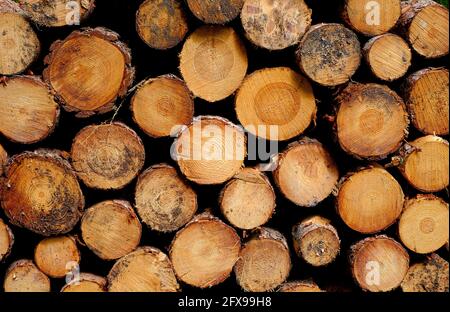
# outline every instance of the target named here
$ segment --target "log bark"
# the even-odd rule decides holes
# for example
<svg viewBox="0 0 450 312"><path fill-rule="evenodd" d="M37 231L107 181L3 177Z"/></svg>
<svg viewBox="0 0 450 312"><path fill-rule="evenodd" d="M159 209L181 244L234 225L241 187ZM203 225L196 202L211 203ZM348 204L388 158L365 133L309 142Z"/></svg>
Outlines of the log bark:
<svg viewBox="0 0 450 312"><path fill-rule="evenodd" d="M332 221L319 216L314 216L309 218L308 218L293 227L292 233L294 245L294 249L299 257L305 260L309 264L316 267L329 265L334 261L340 252L340 239L337 230L331 224Z"/></svg>
<svg viewBox="0 0 450 312"><path fill-rule="evenodd" d="M246 0L243 7L241 15L241 21L247 37L251 42L257 46L270 50L281 50L297 44L311 25L312 21L312 12L303 0L278 0L270 1Z"/></svg>
<svg viewBox="0 0 450 312"><path fill-rule="evenodd" d="M385 236L369 237L361 241L351 247L350 259L351 269L354 279L364 291L377 292L387 292L398 288L402 282L409 268L409 256L405 249L397 241Z"/></svg>
<svg viewBox="0 0 450 312"><path fill-rule="evenodd" d="M403 87L404 97L408 107L412 123L416 129L425 134L432 135L449 135L449 95L448 91L449 79L449 73L447 69L443 68L427 68L411 74L407 79Z"/></svg>
<svg viewBox="0 0 450 312"><path fill-rule="evenodd" d="M6 151L2 145L0 143L0 178L3 176L6 171L7 162L8 160L8 155ZM1 187L0 189L1 191Z"/></svg>
<svg viewBox="0 0 450 312"><path fill-rule="evenodd" d="M184 81L175 76L170 75L167 75L156 78L147 80L140 84L138 89L131 100L131 110L133 115L133 119L144 132L151 137L156 138L166 137L174 134L183 126L188 125L192 122L194 114L194 101L192 96Z"/></svg>
<svg viewBox="0 0 450 312"><path fill-rule="evenodd" d="M175 276L172 265L167 255L162 252L158 249L151 247L140 247L140 248L117 261L109 273L107 278L108 282L108 292L175 292L179 291L179 285Z"/></svg>
<svg viewBox="0 0 450 312"><path fill-rule="evenodd" d="M275 289L287 280L292 266L287 242L285 238L282 234L275 230L267 228L259 228L245 244L240 252L239 259L234 267L234 271L238 284L242 287L244 291L251 292L263 292L270 291Z"/></svg>
<svg viewBox="0 0 450 312"><path fill-rule="evenodd" d="M180 176L175 168L165 164L162 164L153 166L142 173L138 180L135 195L136 208L141 220L153 230L161 232L171 232L176 231L187 224L195 215L198 207L196 194L189 184Z"/></svg>
<svg viewBox="0 0 450 312"><path fill-rule="evenodd" d="M137 33L141 38L149 47L160 50L166 50L175 47L183 40L189 29L187 17L179 0L145 0L140 6L136 14L136 25Z"/></svg>
<svg viewBox="0 0 450 312"><path fill-rule="evenodd" d="M251 133L262 138L274 141L283 141L291 139L303 133L310 125L316 117L317 107L313 90L308 80L289 68L283 67L277 68L269 68L256 71L247 77L238 91L235 100L235 107L238 119L243 126Z"/></svg>
<svg viewBox="0 0 450 312"><path fill-rule="evenodd" d="M73 166L77 173L79 178L90 188L106 190L114 190L121 189L127 185L136 178L143 166L145 161L145 149L143 144L136 132L124 124L117 122L106 124L88 126L82 129L76 136L73 142L71 152L71 158Z"/></svg>
<svg viewBox="0 0 450 312"><path fill-rule="evenodd" d="M301 40L297 52L297 62L302 72L312 80L321 85L329 87L337 86L348 82L359 67L361 63L361 46L356 34L340 24L318 24L311 27Z"/></svg>
<svg viewBox="0 0 450 312"><path fill-rule="evenodd" d="M243 165L246 154L246 138L242 129L236 126L229 121L223 118L215 116L201 116L194 119L193 123L179 134L172 148L172 155L177 161L182 173L190 180L201 185L221 184L231 179L240 170Z"/></svg>
<svg viewBox="0 0 450 312"><path fill-rule="evenodd" d="M224 24L229 22L235 19L240 13L244 4L245 0L187 0L187 3L192 13L199 19L204 22L208 24Z"/></svg>
<svg viewBox="0 0 450 312"><path fill-rule="evenodd" d="M142 231L141 224L131 205L125 201L114 200L101 202L86 210L81 221L81 230L83 241L90 250L100 258L104 260L115 260L127 255L136 249L140 243Z"/></svg>
<svg viewBox="0 0 450 312"><path fill-rule="evenodd" d="M60 292L68 292L91 293L107 292L107 281L105 278L95 275L87 273L81 273L78 278L70 282L63 286Z"/></svg>
<svg viewBox="0 0 450 312"><path fill-rule="evenodd" d="M449 239L449 205L443 200L433 195L419 195L416 197L408 200L405 204L404 211L399 222L399 236L402 242L406 247L415 252L421 254L428 254L436 251L445 245Z"/></svg>
<svg viewBox="0 0 450 312"><path fill-rule="evenodd" d="M303 293L324 292L317 284L312 281L307 280L309 281L300 281L288 282L283 284L278 288L278 292L282 292Z"/></svg>
<svg viewBox="0 0 450 312"><path fill-rule="evenodd" d="M338 107L336 125L337 137L340 145L345 152L359 159L376 160L380 160L385 158L389 155L398 151L401 146L408 135L409 119L406 106L401 98L393 91L386 86L375 84L351 84L337 97Z"/></svg>
<svg viewBox="0 0 450 312"><path fill-rule="evenodd" d="M385 81L394 81L404 76L407 72L411 65L412 57L412 52L407 43L399 36L392 34L384 34L370 39L363 48L363 52L366 62L374 76Z"/></svg>
<svg viewBox="0 0 450 312"><path fill-rule="evenodd" d="M333 191L339 179L339 171L337 165L329 153L321 143L316 140L305 138L297 142L292 143L287 149L278 156L278 165L273 175L276 184L284 196L297 205L303 207L314 207L327 198Z"/></svg>
<svg viewBox="0 0 450 312"><path fill-rule="evenodd" d="M177 233L171 245L169 254L174 267L175 273L180 281L192 286L204 289L220 284L230 276L233 267L238 259L241 246L240 238L237 234L235 230L207 212L197 216L184 228Z"/></svg>
<svg viewBox="0 0 450 312"><path fill-rule="evenodd" d="M445 260L436 254L433 254L428 256L426 260L422 262L414 264L410 267L401 285L403 292L415 292L413 293L422 292L449 292L449 263Z"/></svg>
<svg viewBox="0 0 450 312"><path fill-rule="evenodd" d="M50 279L36 267L32 261L28 260L20 260L11 264L7 270L4 281L3 286L5 292L13 292L17 293L22 292L50 292Z"/></svg>
<svg viewBox="0 0 450 312"><path fill-rule="evenodd" d="M84 198L75 173L67 161L63 152L50 150L38 150L34 152L25 152L11 158L6 173L6 184L1 205L12 224L25 228L33 232L46 236L64 234L70 232L78 222L84 208Z"/></svg>
<svg viewBox="0 0 450 312"><path fill-rule="evenodd" d="M400 216L403 208L405 196L400 185L390 173L381 167L376 166L372 166L348 175L341 181L336 201L337 209L340 216L347 226L356 231L365 234L372 234L384 230L395 223Z"/></svg>
<svg viewBox="0 0 450 312"><path fill-rule="evenodd" d="M48 85L43 82L38 76L14 76L6 79L4 84L0 84L0 133L12 141L23 144L30 144L39 142L47 138L54 131L59 119L60 109Z"/></svg>
<svg viewBox="0 0 450 312"><path fill-rule="evenodd" d="M233 94L241 84L246 74L248 65L247 53L244 45L237 34L231 27L211 26L203 26L190 35L184 44L183 48L180 55L180 71L189 88L194 95L209 102L216 102L224 99Z"/></svg>
<svg viewBox="0 0 450 312"><path fill-rule="evenodd" d="M101 27L93 29L86 29L72 32L64 41L56 41L50 48L50 53L44 60L47 66L43 73L44 79L52 88L65 109L69 112L75 112L77 117L89 117L97 113L105 113L114 109L116 100L125 96L134 79L134 69L131 65L131 52L125 44L119 41L119 34Z"/></svg>
<svg viewBox="0 0 450 312"><path fill-rule="evenodd" d="M8 225L0 218L0 263L4 261L9 255L12 249L14 242L14 237L13 233Z"/></svg>

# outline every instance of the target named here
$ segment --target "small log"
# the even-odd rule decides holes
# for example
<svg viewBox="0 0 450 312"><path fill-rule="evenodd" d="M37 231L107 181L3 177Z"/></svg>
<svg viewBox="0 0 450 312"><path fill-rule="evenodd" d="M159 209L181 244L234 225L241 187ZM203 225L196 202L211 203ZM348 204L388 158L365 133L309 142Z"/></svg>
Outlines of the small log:
<svg viewBox="0 0 450 312"><path fill-rule="evenodd" d="M363 48L363 53L367 64L375 77L385 81L393 81L403 77L411 66L412 54L408 44L399 36L392 34L384 34L370 39Z"/></svg>
<svg viewBox="0 0 450 312"><path fill-rule="evenodd" d="M95 125L88 126L82 129L76 136L73 142L71 152L71 158L73 166L81 180L90 188L106 190L114 190L121 189L130 183L138 174L144 165L145 159L145 149L143 144L137 133L123 123L115 122L107 124Z"/></svg>
<svg viewBox="0 0 450 312"><path fill-rule="evenodd" d="M193 189L185 181L178 173L176 169L166 164L161 164L153 166L140 175L137 183L135 195L136 208L141 220L153 230L161 232L171 232L176 231L187 224L193 218L197 211L197 196Z"/></svg>
<svg viewBox="0 0 450 312"><path fill-rule="evenodd" d="M116 260L134 251L139 245L142 231L141 224L132 207L129 203L125 201L114 200L101 202L86 210L81 221L81 230L83 241L90 250L103 260Z"/></svg>
<svg viewBox="0 0 450 312"><path fill-rule="evenodd" d="M156 78L147 80L141 84L131 100L131 110L133 115L133 119L144 132L151 137L156 138L166 137L174 134L180 127L191 123L194 115L194 102L191 94L183 80L171 75L166 75Z"/></svg>
<svg viewBox="0 0 450 312"><path fill-rule="evenodd" d="M308 80L289 68L283 67L269 68L254 72L245 79L236 96L235 105L237 116L241 124L251 133L257 136L274 141L283 141L291 139L303 133L315 119L317 109L313 90ZM273 127L277 127L274 134Z"/></svg>
<svg viewBox="0 0 450 312"><path fill-rule="evenodd" d="M76 243L75 237L69 236L60 236L58 237L46 238L37 244L34 254L34 259L37 266L43 273L52 278L64 278L74 267L78 267L81 259L81 255Z"/></svg>
<svg viewBox="0 0 450 312"><path fill-rule="evenodd" d="M34 152L25 152L11 158L6 173L6 185L1 203L2 207L12 224L25 228L33 232L46 236L65 234L71 231L79 221L84 207L84 198L75 173L69 163L62 157L66 156L60 151L38 150Z"/></svg>
<svg viewBox="0 0 450 312"><path fill-rule="evenodd" d="M127 92L134 79L134 69L131 65L131 51L119 39L119 34L105 28L95 28L72 32L65 40L55 42L50 48L50 53L45 59L46 68L43 73L44 79L52 88L65 109L69 112L75 112L77 117L83 118L91 116L97 113L105 113L114 109L116 100L123 97Z"/></svg>
<svg viewBox="0 0 450 312"><path fill-rule="evenodd" d="M398 288L402 282L409 268L409 256L405 249L399 243L392 239L385 236L369 237L361 241L351 247L350 259L351 269L354 279L364 291L377 292L387 292Z"/></svg>
<svg viewBox="0 0 450 312"><path fill-rule="evenodd" d="M151 48L162 50L166 50L174 47L180 43L183 40L189 29L187 17L179 0L145 0L140 6L136 14L136 26L137 32L142 40Z"/></svg>
<svg viewBox="0 0 450 312"><path fill-rule="evenodd" d="M236 126L226 119L214 116L201 116L194 119L194 122L180 133L172 148L172 152L180 167L182 173L190 180L202 185L221 184L227 181L237 174L243 165L246 154L246 138L242 129Z"/></svg>
<svg viewBox="0 0 450 312"><path fill-rule="evenodd" d="M0 218L0 263L6 259L9 255L12 249L14 242L14 236L11 230L7 224Z"/></svg>
<svg viewBox="0 0 450 312"><path fill-rule="evenodd" d="M378 160L386 158L389 155L396 152L402 145L408 134L409 120L406 106L401 98L393 91L384 85L372 84L351 84L338 96L337 101L339 105L337 114L336 125L337 135L339 143L343 150L349 154L359 159Z"/></svg>
<svg viewBox="0 0 450 312"><path fill-rule="evenodd" d="M241 84L246 74L248 65L247 53L244 45L235 31L231 27L209 26L205 26L196 30L186 41L180 55L180 71L189 88L195 96L199 97L209 102L216 102L224 99L233 94Z"/></svg>
<svg viewBox="0 0 450 312"><path fill-rule="evenodd" d="M402 160L399 169L407 181L415 188L423 192L431 193L440 191L446 188L449 184L449 142L439 137L430 135L418 139L411 143L405 145L400 152L400 156Z"/></svg>
<svg viewBox="0 0 450 312"><path fill-rule="evenodd" d="M58 105L49 87L38 76L14 76L6 79L4 84L0 84L0 133L12 141L23 144L28 144L40 142L49 136L53 131L58 123L60 110Z"/></svg>
<svg viewBox="0 0 450 312"><path fill-rule="evenodd" d="M311 281L296 281L292 282L287 282L283 284L278 288L278 292L284 292L303 293L324 292L317 284Z"/></svg>
<svg viewBox="0 0 450 312"><path fill-rule="evenodd" d="M327 198L333 191L339 179L339 169L329 153L321 143L316 140L305 138L297 142L292 143L285 151L278 156L278 165L273 175L276 183L278 187L284 196L297 205L303 207L314 207Z"/></svg>
<svg viewBox="0 0 450 312"><path fill-rule="evenodd" d="M70 292L89 293L93 292L94 293L103 292L107 292L107 281L105 278L95 275L87 273L81 273L77 279L73 280L65 285L61 290L61 292Z"/></svg>
<svg viewBox="0 0 450 312"><path fill-rule="evenodd" d="M441 292L449 293L449 263L445 260L436 254L432 254L423 262L414 264L410 267L401 285L403 292L434 292L432 293Z"/></svg>
<svg viewBox="0 0 450 312"><path fill-rule="evenodd" d="M329 87L337 86L348 82L360 66L362 56L360 43L356 34L340 24L318 24L311 27L301 40L297 52L297 62L302 72L312 80L321 85Z"/></svg>
<svg viewBox="0 0 450 312"><path fill-rule="evenodd" d="M443 68L427 68L414 73L408 77L403 87L405 98L414 127L424 134L449 135L449 95L448 91L449 81L449 73L447 69Z"/></svg>
<svg viewBox="0 0 450 312"><path fill-rule="evenodd" d="M405 196L400 185L390 173L381 167L372 166L351 174L344 178L341 183L337 197L337 209L339 214L342 219L351 229L364 234L371 234L379 232L394 224L401 215L404 203Z"/></svg>
<svg viewBox="0 0 450 312"><path fill-rule="evenodd" d="M22 292L50 292L51 285L50 284L50 279L36 267L32 261L28 260L20 260L11 264L7 270L4 280L3 285L5 292L13 292L17 293Z"/></svg>
<svg viewBox="0 0 450 312"><path fill-rule="evenodd" d="M399 222L399 236L402 242L406 247L415 252L421 254L428 254L436 251L445 245L449 239L449 205L443 200L433 195L420 195L407 201L402 215Z"/></svg>
<svg viewBox="0 0 450 312"><path fill-rule="evenodd" d="M334 261L340 252L340 239L337 230L331 225L331 221L319 216L315 216L309 218L294 226L292 231L294 246L297 255L311 265L316 267L328 265Z"/></svg>
<svg viewBox="0 0 450 312"><path fill-rule="evenodd" d="M204 22L208 24L224 24L229 22L235 19L239 15L244 4L244 0L187 0L187 3L192 13L199 19Z"/></svg>
<svg viewBox="0 0 450 312"><path fill-rule="evenodd" d="M276 197L275 192L269 180L265 174L259 170L254 168L244 168L231 180L225 186L222 190L219 199L219 203L220 209L225 218L234 226L241 229L246 230L254 229L267 223L275 212L276 202Z"/></svg>
<svg viewBox="0 0 450 312"><path fill-rule="evenodd" d="M401 15L401 0L385 0L381 1L363 0L346 0L342 12L342 18L348 25L356 31L370 37L384 34L391 30L397 23Z"/></svg>
<svg viewBox="0 0 450 312"><path fill-rule="evenodd" d="M449 12L447 8L431 0L409 0L407 1L402 1L402 14L399 20L398 27L399 31L411 45L414 50L420 55L426 58L435 58L442 57L448 54L449 50Z"/></svg>
<svg viewBox="0 0 450 312"><path fill-rule="evenodd" d="M272 229L266 228L259 228L250 239L243 247L240 253L239 258L234 268L237 282L242 287L244 291L253 292L263 292L270 291L275 289L287 280L292 266L290 256L288 245L286 240L282 234Z"/></svg>
<svg viewBox="0 0 450 312"><path fill-rule="evenodd" d="M311 25L312 21L312 12L303 0L278 0L270 1L246 0L243 7L241 15L241 21L247 37L253 44L271 50L281 50L297 44Z"/></svg>
<svg viewBox="0 0 450 312"><path fill-rule="evenodd" d="M177 233L171 245L169 254L174 268L175 273L180 280L189 285L200 288L208 288L219 284L226 280L230 275L235 264L238 259L241 246L240 239L235 230L210 214L204 213L194 218L188 225Z"/></svg>
<svg viewBox="0 0 450 312"><path fill-rule="evenodd" d="M109 273L107 278L108 282L108 292L175 292L179 291L179 285L176 278L170 261L166 254L155 248L151 247L140 247L135 251L122 258L117 261Z"/></svg>

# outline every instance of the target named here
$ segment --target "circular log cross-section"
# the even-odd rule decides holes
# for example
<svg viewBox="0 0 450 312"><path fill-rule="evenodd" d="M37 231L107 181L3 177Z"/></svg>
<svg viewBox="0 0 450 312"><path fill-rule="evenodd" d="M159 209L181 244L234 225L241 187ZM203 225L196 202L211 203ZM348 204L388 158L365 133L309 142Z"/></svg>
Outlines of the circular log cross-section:
<svg viewBox="0 0 450 312"><path fill-rule="evenodd" d="M351 84L342 92L338 98L339 106L336 123L337 135L340 145L344 151L353 156L360 159L378 160L383 159L395 152L401 147L408 134L409 120L406 106L401 98L393 91L386 86L375 84Z"/></svg>
<svg viewBox="0 0 450 312"><path fill-rule="evenodd" d="M410 43L414 50L420 55L427 58L435 58L442 57L448 54L449 50L449 10L445 7L432 0L416 0L412 1L402 1L402 15L399 21L399 29Z"/></svg>
<svg viewBox="0 0 450 312"><path fill-rule="evenodd" d="M449 142L439 137L430 135L425 137L420 138L405 146L402 151L403 160L399 168L406 180L415 188L421 191L429 193L441 191L449 185Z"/></svg>
<svg viewBox="0 0 450 312"><path fill-rule="evenodd" d="M311 281L297 281L293 282L288 282L283 284L278 288L278 292L282 292L303 293L324 292L318 285Z"/></svg>
<svg viewBox="0 0 450 312"><path fill-rule="evenodd" d="M0 75L11 75L18 74L26 70L37 58L40 52L40 43L38 38L32 27L24 17L20 14L12 12L4 12L0 10L0 39Z"/></svg>
<svg viewBox="0 0 450 312"><path fill-rule="evenodd" d="M176 169L168 165L162 164L153 166L140 175L138 180L135 194L136 208L139 215L143 222L153 230L161 232L172 232L177 230L184 226L193 218L197 211L197 195L193 190L178 173Z"/></svg>
<svg viewBox="0 0 450 312"><path fill-rule="evenodd" d="M74 237L68 236L62 236L58 237L46 238L37 244L34 255L35 262L39 269L48 276L54 278L63 278L75 268L76 269L79 265L81 256Z"/></svg>
<svg viewBox="0 0 450 312"><path fill-rule="evenodd" d="M295 226L294 227L292 232L294 244L294 248L298 256L305 260L309 264L316 267L325 266L333 262L340 252L340 240L336 229L331 224L330 220L317 216L308 218Z"/></svg>
<svg viewBox="0 0 450 312"><path fill-rule="evenodd" d="M364 234L371 234L379 232L391 226L400 216L402 212L404 201L404 194L400 185L388 171L378 167L370 167L348 176L342 183L337 198L337 209L339 214L342 219L351 229Z"/></svg>
<svg viewBox="0 0 450 312"><path fill-rule="evenodd" d="M385 33L392 29L397 23L401 15L401 0L379 0L375 1L371 0L346 0L342 14L344 21L355 30L369 37L380 35Z"/></svg>
<svg viewBox="0 0 450 312"><path fill-rule="evenodd" d="M300 68L304 74L317 83L324 86L331 87L343 84L349 81L360 65L362 55L360 43L356 34L342 25L338 24L319 24L311 27L300 42L297 52L297 61Z"/></svg>
<svg viewBox="0 0 450 312"><path fill-rule="evenodd" d="M136 249L140 242L142 230L141 224L132 207L128 202L115 200L102 202L86 210L81 222L81 231L83 240L87 247L100 258L104 260L116 260L128 254Z"/></svg>
<svg viewBox="0 0 450 312"><path fill-rule="evenodd" d="M231 27L209 26L205 26L196 30L186 41L180 55L180 71L189 88L194 95L209 102L216 102L225 99L236 91L242 82L246 74L248 65L247 53L244 45L235 31Z"/></svg>
<svg viewBox="0 0 450 312"><path fill-rule="evenodd" d="M257 169L251 168L244 168L231 180L227 184L222 191L219 199L219 203L221 211L224 216L232 225L244 230L250 230L261 226L267 223L275 212L276 201L276 196L273 188L269 180L266 175Z"/></svg>
<svg viewBox="0 0 450 312"><path fill-rule="evenodd" d="M189 285L200 288L208 288L220 284L228 278L232 271L233 267L238 259L241 246L240 239L235 230L218 219L213 217L207 212L196 217L184 228L177 233L170 248L170 256L176 275L180 280Z"/></svg>
<svg viewBox="0 0 450 312"><path fill-rule="evenodd" d="M385 236L378 236L365 239L352 246L350 257L351 270L355 280L360 286L364 290L372 292L387 292L398 288L402 282L409 268L409 256L405 249L399 243L392 239Z"/></svg>
<svg viewBox="0 0 450 312"><path fill-rule="evenodd" d="M417 72L408 77L404 86L405 100L410 113L412 122L416 129L425 134L445 135L449 135L449 94L448 90L449 84L449 70L442 68L428 68Z"/></svg>
<svg viewBox="0 0 450 312"><path fill-rule="evenodd" d="M108 292L176 292L180 289L170 261L166 254L155 248L151 247L141 247L117 261L109 273L107 278L108 282Z"/></svg>
<svg viewBox="0 0 450 312"><path fill-rule="evenodd" d="M87 273L81 273L78 277L65 285L61 290L61 292L70 292L89 293L106 292L107 285L107 281L105 278L95 275Z"/></svg>
<svg viewBox="0 0 450 312"><path fill-rule="evenodd" d="M41 141L49 136L53 131L58 121L60 109L53 96L49 88L40 78L32 76L15 76L7 79L5 84L0 84L0 133L12 141L24 144L29 144Z"/></svg>
<svg viewBox="0 0 450 312"><path fill-rule="evenodd" d="M204 22L208 24L224 24L229 22L235 19L240 13L245 0L207 0L209 1L201 0L187 0L187 3L192 13L199 19Z"/></svg>
<svg viewBox="0 0 450 312"><path fill-rule="evenodd" d="M50 49L50 54L44 59L47 66L43 73L44 78L53 89L67 111L77 113L77 117L88 117L98 113L105 113L114 109L116 99L124 96L134 79L134 69L131 65L131 55L129 50L123 43L119 42L119 35L104 28L96 28L72 32L65 40L55 42Z"/></svg>
<svg viewBox="0 0 450 312"><path fill-rule="evenodd" d="M136 26L137 32L143 41L150 47L155 49L164 50L172 48L179 44L184 38L188 31L188 21L185 13L179 0L145 0L140 6L136 14Z"/></svg>
<svg viewBox="0 0 450 312"><path fill-rule="evenodd" d="M432 293L441 292L449 293L449 263L436 254L432 254L423 262L413 264L408 271L401 285L402 292L411 292L415 293L420 292L428 292Z"/></svg>
<svg viewBox="0 0 450 312"><path fill-rule="evenodd" d="M419 195L415 198L411 199L406 202L404 210L399 222L399 235L402 242L405 246L416 253L423 254L428 254L436 251L445 245L449 239L449 207L447 203L441 199L432 195Z"/></svg>
<svg viewBox="0 0 450 312"><path fill-rule="evenodd" d="M315 140L309 139L304 139L290 145L287 150L278 156L278 164L277 168L274 172L274 178L278 187L286 197L297 205L303 207L315 207L330 195L335 187L339 179L339 173L337 165L329 153L321 143Z"/></svg>
<svg viewBox="0 0 450 312"><path fill-rule="evenodd" d="M256 234L246 243L242 249L238 260L234 268L234 270L238 284L246 291L251 292L264 292L273 290L285 282L289 275L291 268L291 262L289 250L287 242L281 233L271 229L265 228L260 228Z"/></svg>
<svg viewBox="0 0 450 312"><path fill-rule="evenodd" d="M35 152L27 152L14 156L11 160L6 173L6 184L1 205L12 224L23 227L33 232L46 236L64 234L70 232L78 222L81 217L84 206L84 198L75 173L69 163L60 156L61 152L57 151L39 150Z"/></svg>
<svg viewBox="0 0 450 312"><path fill-rule="evenodd" d="M317 109L313 90L308 80L291 69L283 67L259 70L255 72L247 77L237 93L235 101L235 107L238 119L243 126L251 133L257 136L274 141L283 141L291 139L299 135L304 132L315 118Z"/></svg>
<svg viewBox="0 0 450 312"><path fill-rule="evenodd" d="M181 132L174 144L173 151L182 172L188 179L199 184L207 185L214 184L221 184L227 181L237 174L243 165L246 154L246 138L244 132L238 127L227 120L220 117L208 116L203 116L195 119L193 123L182 132Z"/></svg>
<svg viewBox="0 0 450 312"><path fill-rule="evenodd" d="M144 165L145 157L145 150L142 141L132 129L121 123L115 122L116 123L88 126L81 130L76 136L73 143L71 153L72 163L79 177L88 187L97 189L108 190L114 190L123 188L131 182L138 174Z"/></svg>
<svg viewBox="0 0 450 312"><path fill-rule="evenodd" d="M260 47L270 50L281 50L297 44L310 26L312 22L312 12L308 7L303 0L275 0L271 1L249 0L245 0L241 15L241 21L247 37L252 43Z"/></svg>
<svg viewBox="0 0 450 312"><path fill-rule="evenodd" d="M6 259L10 253L13 245L14 243L14 236L11 230L7 224L0 218L0 263Z"/></svg>
<svg viewBox="0 0 450 312"><path fill-rule="evenodd" d="M22 292L50 292L51 285L50 284L50 279L36 267L32 261L28 260L20 260L11 264L8 269L5 276L3 286L5 292L21 293Z"/></svg>
<svg viewBox="0 0 450 312"><path fill-rule="evenodd" d="M151 137L155 138L166 137L172 135L183 126L192 123L194 112L194 102L190 92L185 83L180 79L174 76L167 75L145 81L138 89L131 100L131 110L133 115L133 119L144 132Z"/></svg>
<svg viewBox="0 0 450 312"><path fill-rule="evenodd" d="M404 76L407 72L411 65L412 53L407 43L399 36L392 34L385 34L373 38L367 42L363 49L366 62L375 77L385 81L394 81Z"/></svg>

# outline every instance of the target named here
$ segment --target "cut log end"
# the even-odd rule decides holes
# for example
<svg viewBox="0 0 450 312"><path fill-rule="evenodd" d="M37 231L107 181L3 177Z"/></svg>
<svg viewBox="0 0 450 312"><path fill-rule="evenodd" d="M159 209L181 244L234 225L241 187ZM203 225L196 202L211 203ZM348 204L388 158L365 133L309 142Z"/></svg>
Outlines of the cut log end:
<svg viewBox="0 0 450 312"><path fill-rule="evenodd" d="M208 213L204 213L194 218L185 228L178 232L172 243L170 250L170 257L174 267L175 272L179 279L185 283L198 288L208 288L220 284L228 278L238 258L241 245L240 239L235 230L218 219L213 217Z"/></svg>
<svg viewBox="0 0 450 312"><path fill-rule="evenodd" d="M350 258L352 273L356 281L363 290L373 292L387 292L398 288L402 282L409 268L409 256L405 249L397 242L389 237L382 236L369 238L362 241L353 246Z"/></svg>
<svg viewBox="0 0 450 312"><path fill-rule="evenodd" d="M184 82L180 79L174 76L162 76L155 79L151 79L143 83L136 92L131 101L131 107L133 118L140 128L148 135L154 138L166 137L172 135L183 126L192 123L194 112L194 102L189 90Z"/></svg>
<svg viewBox="0 0 450 312"><path fill-rule="evenodd" d="M186 41L180 55L180 71L189 88L194 95L210 102L216 102L225 99L236 91L242 82L246 74L248 65L247 53L245 47L235 31L231 27L205 26L196 30Z"/></svg>
<svg viewBox="0 0 450 312"><path fill-rule="evenodd" d="M311 25L312 19L312 12L308 7L303 0L280 0L270 1L246 0L241 15L241 19L246 35L251 42L256 45L271 50L281 50L297 44Z"/></svg>
<svg viewBox="0 0 450 312"><path fill-rule="evenodd" d="M72 163L79 177L88 187L105 190L114 190L123 188L131 182L138 174L142 168L145 160L145 149L143 144L136 132L122 123L115 122L113 123L89 126L81 130L76 136L73 143L71 153Z"/></svg>
<svg viewBox="0 0 450 312"><path fill-rule="evenodd" d="M422 292L442 292L449 293L449 263L436 254L432 254L423 262L412 265L401 285L403 292L415 292L413 293Z"/></svg>
<svg viewBox="0 0 450 312"><path fill-rule="evenodd" d="M87 247L95 253L100 258L106 260L116 260L128 254L136 249L140 242L142 230L140 222L132 207L128 202L115 200L102 202L86 210L81 223L81 231L83 240Z"/></svg>
<svg viewBox="0 0 450 312"><path fill-rule="evenodd" d="M5 292L13 292L17 293L24 292L50 292L50 279L36 267L32 261L28 260L19 260L10 265L6 273L3 286Z"/></svg>
<svg viewBox="0 0 450 312"><path fill-rule="evenodd" d="M61 292L88 293L93 293L106 292L107 288L107 281L105 278L95 275L87 273L81 273L77 278L70 282L65 285L61 290Z"/></svg>
<svg viewBox="0 0 450 312"><path fill-rule="evenodd" d="M432 195L420 195L415 198L409 200L405 203L405 207L399 223L399 235L402 242L406 247L415 252L421 254L428 254L436 251L445 245L449 239L449 207L447 203L441 199Z"/></svg>
<svg viewBox="0 0 450 312"><path fill-rule="evenodd" d="M293 282L288 282L283 284L278 288L278 292L283 292L302 293L309 293L320 292L324 292L317 284L311 281L297 281Z"/></svg>
<svg viewBox="0 0 450 312"><path fill-rule="evenodd" d="M11 230L7 224L0 218L0 263L6 259L9 255L12 249L14 242L14 236Z"/></svg>
<svg viewBox="0 0 450 312"><path fill-rule="evenodd" d="M176 292L180 289L170 261L166 254L155 248L151 247L140 247L140 248L117 261L109 273L107 278L108 282L108 288L109 292Z"/></svg>
<svg viewBox="0 0 450 312"><path fill-rule="evenodd" d="M352 229L358 232L366 234L371 234L379 232L390 226L399 218L403 208L404 200L404 194L400 185L388 171L378 167L371 167L360 171L347 177L343 182L340 188L337 199L337 209L340 216L347 225Z"/></svg>
<svg viewBox="0 0 450 312"><path fill-rule="evenodd" d="M329 153L321 143L315 140L308 139L304 139L300 141L292 144L278 158L278 166L274 173L274 178L278 187L287 198L299 206L304 207L315 207L330 195L338 182L339 176L338 168L335 162Z"/></svg>
<svg viewBox="0 0 450 312"><path fill-rule="evenodd" d="M238 119L250 133L260 137L274 141L283 141L291 139L299 135L305 131L315 118L317 109L313 90L309 82L303 77L291 69L283 67L258 70L245 79L237 94L235 102L235 107Z"/></svg>
<svg viewBox="0 0 450 312"><path fill-rule="evenodd" d="M217 0L213 1L195 0L187 0L187 3L191 11L197 18L206 23L211 24L224 24L229 22L235 19L240 13L245 0Z"/></svg>
<svg viewBox="0 0 450 312"><path fill-rule="evenodd" d="M6 171L6 167L8 159L8 155L6 151L0 143L0 178L3 176Z"/></svg>

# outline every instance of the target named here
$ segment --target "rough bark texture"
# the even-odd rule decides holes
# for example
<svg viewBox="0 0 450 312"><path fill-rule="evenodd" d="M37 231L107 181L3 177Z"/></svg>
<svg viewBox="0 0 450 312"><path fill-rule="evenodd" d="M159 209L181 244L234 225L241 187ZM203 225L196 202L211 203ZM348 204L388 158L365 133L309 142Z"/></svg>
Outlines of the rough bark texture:
<svg viewBox="0 0 450 312"><path fill-rule="evenodd" d="M211 24L224 24L234 19L239 15L244 4L245 0L187 0L187 3L192 13L199 19L206 23Z"/></svg>
<svg viewBox="0 0 450 312"><path fill-rule="evenodd" d="M445 260L436 254L432 254L424 261L419 263L413 264L408 271L401 285L403 292L449 292L449 263Z"/></svg>

